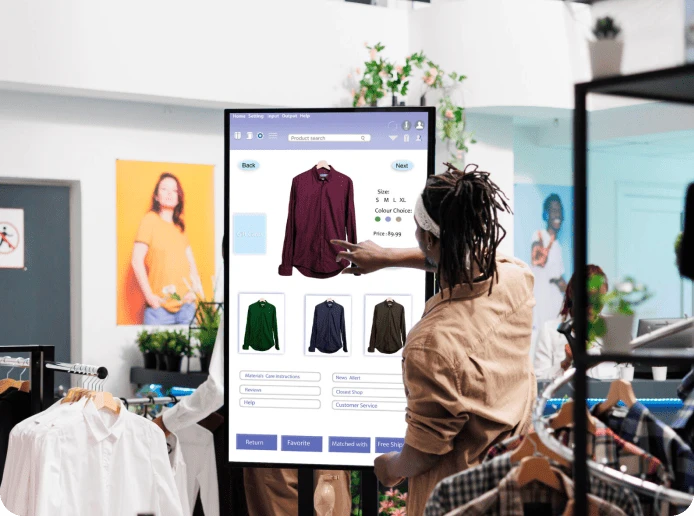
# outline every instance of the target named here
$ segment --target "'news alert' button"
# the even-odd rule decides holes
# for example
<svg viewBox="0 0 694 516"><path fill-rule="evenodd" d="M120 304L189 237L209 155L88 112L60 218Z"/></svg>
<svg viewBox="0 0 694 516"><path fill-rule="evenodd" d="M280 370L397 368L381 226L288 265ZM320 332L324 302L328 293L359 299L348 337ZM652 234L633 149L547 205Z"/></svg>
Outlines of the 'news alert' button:
<svg viewBox="0 0 694 516"><path fill-rule="evenodd" d="M376 453L386 453L394 451L401 451L404 446L404 438L390 438L376 437L375 441L376 445Z"/></svg>
<svg viewBox="0 0 694 516"><path fill-rule="evenodd" d="M270 450L277 451L277 435L246 434L236 434L236 448L239 450Z"/></svg>
<svg viewBox="0 0 694 516"><path fill-rule="evenodd" d="M329 452L354 453L370 453L371 438L349 437L329 437Z"/></svg>
<svg viewBox="0 0 694 516"><path fill-rule="evenodd" d="M322 436L281 436L281 450L291 452L323 452L323 440Z"/></svg>

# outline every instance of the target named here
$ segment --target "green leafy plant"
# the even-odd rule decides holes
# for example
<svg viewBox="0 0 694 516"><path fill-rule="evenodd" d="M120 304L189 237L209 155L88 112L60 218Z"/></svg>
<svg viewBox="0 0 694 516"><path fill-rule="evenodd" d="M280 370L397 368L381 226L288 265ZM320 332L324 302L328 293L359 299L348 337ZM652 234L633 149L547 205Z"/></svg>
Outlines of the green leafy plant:
<svg viewBox="0 0 694 516"><path fill-rule="evenodd" d="M674 243L674 249L676 257L676 264L679 269L679 260L680 252L682 241L683 234L681 231L677 236Z"/></svg>
<svg viewBox="0 0 694 516"><path fill-rule="evenodd" d="M607 17L598 18L592 31L595 36L598 40L609 40L616 39L622 29L617 25L612 17L606 16Z"/></svg>
<svg viewBox="0 0 694 516"><path fill-rule="evenodd" d="M406 516L407 512L406 503L408 495L396 489L390 489L384 493L381 493L379 497L379 514L385 514L391 516Z"/></svg>
<svg viewBox="0 0 694 516"><path fill-rule="evenodd" d="M198 348L202 355L208 355L212 353L215 343L221 320L221 311L216 303L199 302L198 305L195 322L198 327L194 331L194 335L198 341Z"/></svg>
<svg viewBox="0 0 694 516"><path fill-rule="evenodd" d="M167 331L159 332L160 338L163 344L161 352L167 355L174 356L192 356L192 351L188 337L182 330L175 330L171 331Z"/></svg>
<svg viewBox="0 0 694 516"><path fill-rule="evenodd" d="M427 57L422 51L411 54L405 58L405 64L401 66L383 58L380 54L386 47L380 43L372 46L365 44L370 53L370 60L364 63L364 72L356 87L352 89L352 104L355 108L375 104L389 92L393 95L407 96L414 69L424 70L421 79L424 85L423 100L429 90L442 90L437 112L437 128L440 141L447 143L453 163L459 165L463 158L463 153L468 151L468 145L476 143L471 132L467 131L464 108L453 101L451 93L466 79L465 75L454 72L447 73L437 64ZM356 68L356 76L361 75L362 69Z"/></svg>
<svg viewBox="0 0 694 516"><path fill-rule="evenodd" d="M588 345L592 345L597 339L605 336L607 329L604 318L600 314L606 306L608 313L629 316L634 315L634 308L653 297L653 293L649 291L647 286L637 283L633 277L626 277L622 282L617 284L613 290L604 295L601 291L606 279L600 275L593 275L588 280L588 302L591 315L588 321Z"/></svg>
<svg viewBox="0 0 694 516"><path fill-rule="evenodd" d="M361 471L351 471L351 477L350 488L352 500L352 507L351 516L362 516L363 512L361 506Z"/></svg>
<svg viewBox="0 0 694 516"><path fill-rule="evenodd" d="M138 333L136 339L139 349L141 353L146 353L154 351L152 348L152 341L153 343L152 335L147 330L143 330Z"/></svg>
<svg viewBox="0 0 694 516"><path fill-rule="evenodd" d="M150 350L155 353L163 354L165 350L167 341L167 337L166 332L157 331L150 333Z"/></svg>

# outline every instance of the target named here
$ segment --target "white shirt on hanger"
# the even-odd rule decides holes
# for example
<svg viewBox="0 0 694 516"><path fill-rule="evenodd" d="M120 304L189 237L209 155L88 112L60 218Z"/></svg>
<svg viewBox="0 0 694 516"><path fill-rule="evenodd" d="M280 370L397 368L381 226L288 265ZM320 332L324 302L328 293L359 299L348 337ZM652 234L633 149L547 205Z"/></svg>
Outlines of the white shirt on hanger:
<svg viewBox="0 0 694 516"><path fill-rule="evenodd" d="M11 433L7 459L0 495L9 510L24 516L119 516L149 512L164 516L184 516L167 452L166 442L160 429L150 421L129 412L122 406L119 415L104 409L100 411L87 399L71 404L56 403L46 411L31 417L16 426Z"/></svg>
<svg viewBox="0 0 694 516"><path fill-rule="evenodd" d="M213 434L206 429L196 424L178 431L178 435L187 469L187 490L190 507L190 514L192 514L198 495L200 496L205 516L220 516L220 507L216 461Z"/></svg>
<svg viewBox="0 0 694 516"><path fill-rule="evenodd" d="M224 402L224 320L222 315L210 363L208 378L189 396L184 397L171 409L162 414L164 424L168 431L175 432L195 424L223 406Z"/></svg>
<svg viewBox="0 0 694 516"><path fill-rule="evenodd" d="M191 515L193 511L194 506L189 510L190 503L188 495L188 490L187 486L188 480L187 464L185 460L182 443L176 434L171 433L166 439L169 452L169 461L172 471L183 511L185 515Z"/></svg>

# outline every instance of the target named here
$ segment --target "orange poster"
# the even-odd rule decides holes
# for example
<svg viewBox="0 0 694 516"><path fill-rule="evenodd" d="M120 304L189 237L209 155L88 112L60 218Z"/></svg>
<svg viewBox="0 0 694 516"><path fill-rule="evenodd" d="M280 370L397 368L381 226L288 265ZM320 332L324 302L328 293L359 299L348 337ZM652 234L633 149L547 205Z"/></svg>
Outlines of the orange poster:
<svg viewBox="0 0 694 516"><path fill-rule="evenodd" d="M197 165L117 160L116 165L117 258L117 325L188 325L193 318L198 300L213 299L213 277L215 273L214 230L214 167L210 165Z"/></svg>

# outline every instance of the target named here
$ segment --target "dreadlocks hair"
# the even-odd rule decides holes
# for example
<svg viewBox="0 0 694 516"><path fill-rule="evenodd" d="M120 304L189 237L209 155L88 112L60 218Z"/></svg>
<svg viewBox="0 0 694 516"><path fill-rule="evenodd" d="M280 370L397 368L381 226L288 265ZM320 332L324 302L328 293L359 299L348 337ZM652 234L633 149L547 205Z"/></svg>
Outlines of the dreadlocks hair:
<svg viewBox="0 0 694 516"><path fill-rule="evenodd" d="M424 205L428 213L440 227L440 244L441 254L438 266L437 281L439 290L441 277L445 280L451 293L454 286L466 284L472 289L474 279L473 274L473 264L477 266L485 279L493 277L498 281L496 266L496 252L499 245L506 235L506 231L499 222L498 212L512 213L504 193L490 178L488 172L479 171L477 165L468 164L462 172L450 163L445 163L447 169L445 173L429 177L422 196ZM494 281L488 289L491 294Z"/></svg>

